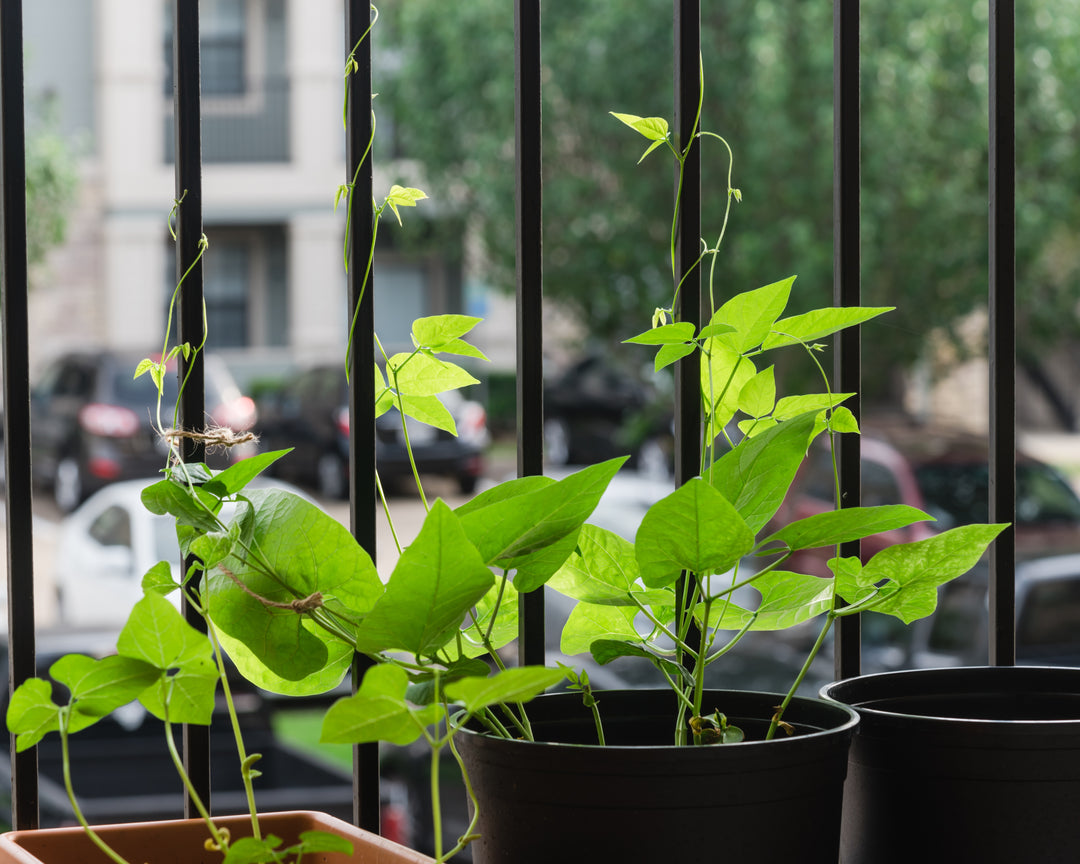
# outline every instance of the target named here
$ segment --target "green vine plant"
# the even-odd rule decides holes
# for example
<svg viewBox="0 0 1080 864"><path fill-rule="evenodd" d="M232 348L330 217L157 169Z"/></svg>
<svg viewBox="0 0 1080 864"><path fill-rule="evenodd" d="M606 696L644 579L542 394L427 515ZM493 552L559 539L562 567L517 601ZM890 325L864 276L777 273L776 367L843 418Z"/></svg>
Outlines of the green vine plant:
<svg viewBox="0 0 1080 864"><path fill-rule="evenodd" d="M6 718L21 750L58 731L62 741L134 698L167 723L210 723L217 685L223 688L251 810L252 837L232 840L204 813L210 843L228 864L287 861L339 842L335 837L304 837L299 847L282 848L260 832L254 805L258 755L246 753L224 671L226 654L244 679L265 690L299 698L325 693L341 684L358 653L373 661L354 694L337 700L325 713L320 736L325 743L428 743L437 860L444 862L471 843L480 809L464 769L474 820L461 837L444 840L439 793L440 758L446 751L461 765L455 739L465 726L508 738L535 739L526 704L549 688L567 682L594 718L601 742L603 693L593 693L587 671L531 666L507 668L500 652L518 636L518 595L548 586L578 601L562 633L563 654L589 654L600 664L625 656L640 657L658 668L680 706L672 740L679 744L736 746L742 734L715 705L704 706L705 671L751 630L778 630L824 616L815 654L836 618L871 609L911 621L934 610L937 586L971 567L1003 526L967 526L881 552L868 562L836 556L829 580L782 570L794 551L840 544L931 517L905 506L847 508L768 528L809 448L818 436L855 433L854 417L842 405L847 394L823 393L778 398L772 367L757 369L758 358L781 347L801 347L815 363L820 339L878 316L882 309L826 309L785 317L793 277L728 298L701 329L675 318L678 283L671 304L654 313L653 327L627 341L657 347L656 367L700 355L706 460L701 473L649 508L633 542L586 523L625 459L608 460L564 477L527 476L499 483L456 508L425 496L426 518L389 573L382 574L348 530L313 503L284 489L250 485L288 451L265 452L218 470L169 458L162 478L142 491L144 507L173 518L187 571L176 575L161 561L143 577L144 597L134 608L112 658L64 657L49 671L71 694L63 704L53 701L50 681L33 678L16 689ZM376 414L396 408L402 416L454 432L452 417L437 397L477 380L450 358L485 359L468 338L478 318L442 314L412 323L413 350L389 356L375 340ZM645 155L665 146L682 166L687 154L673 145L665 120L616 115L650 142ZM397 216L427 196L396 186L372 211ZM167 335L161 358L139 364L160 389L167 357L195 355L203 346L169 346ZM166 597L179 590L206 621L206 635L190 627ZM735 420L742 436L718 456L711 444ZM782 714L809 666L809 659L774 716L770 736L786 726ZM753 608L736 603L734 594L746 585L754 587L761 601ZM714 268L720 241L701 252ZM758 569L742 564L766 554L770 562ZM363 290L368 290L374 245L370 246ZM728 205L741 197L728 181ZM337 199L355 192L348 183Z"/></svg>

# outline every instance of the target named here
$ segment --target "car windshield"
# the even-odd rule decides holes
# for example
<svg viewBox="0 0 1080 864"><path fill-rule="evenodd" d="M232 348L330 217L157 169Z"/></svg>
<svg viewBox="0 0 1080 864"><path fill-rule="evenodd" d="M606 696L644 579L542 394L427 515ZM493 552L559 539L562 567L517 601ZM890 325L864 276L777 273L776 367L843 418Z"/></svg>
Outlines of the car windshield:
<svg viewBox="0 0 1080 864"><path fill-rule="evenodd" d="M958 526L988 521L988 468L986 464L941 462L919 466L915 471L919 486L928 506L946 512ZM1033 524L1080 521L1080 499L1068 484L1053 468L1039 462L1019 462L1016 467L1017 498L1016 503L1016 519L1019 524Z"/></svg>

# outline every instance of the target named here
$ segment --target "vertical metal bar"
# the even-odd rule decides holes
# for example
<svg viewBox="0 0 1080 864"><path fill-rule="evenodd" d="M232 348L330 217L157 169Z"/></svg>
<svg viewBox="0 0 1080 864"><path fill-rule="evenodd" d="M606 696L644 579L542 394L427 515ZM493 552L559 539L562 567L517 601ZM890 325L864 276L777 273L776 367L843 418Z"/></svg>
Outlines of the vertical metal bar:
<svg viewBox="0 0 1080 864"><path fill-rule="evenodd" d="M694 324L695 333L702 321L700 268L696 265L700 254L701 222L701 172L700 149L695 127L701 96L700 29L700 0L674 0L674 85L676 146L681 149L690 148L685 161L679 210L673 278L676 285L680 285L675 313L676 319ZM676 408L675 412L676 486L701 473L701 387L700 356L693 354L677 363L675 370Z"/></svg>
<svg viewBox="0 0 1080 864"><path fill-rule="evenodd" d="M30 417L27 254L26 247L25 142L22 5L20 0L0 0L0 180L2 245L0 252L2 267L4 437L6 469L8 631L9 641L8 685L11 690L35 674L35 644ZM37 747L17 753L13 734L10 738L12 823L17 830L38 827Z"/></svg>
<svg viewBox="0 0 1080 864"><path fill-rule="evenodd" d="M700 328L702 317L701 275L699 266L701 227L701 172L700 149L696 126L701 96L700 0L674 0L673 10L674 52L674 114L675 146L681 150L687 149L681 179L676 168L675 195L679 206L673 272L674 286L679 286L673 312L676 320L692 323L696 332ZM702 453L701 361L698 353L676 362L674 375L675 405L675 484L679 486L700 473ZM676 617L681 616L686 591L676 590ZM698 639L694 625L687 636L691 643Z"/></svg>
<svg viewBox="0 0 1080 864"><path fill-rule="evenodd" d="M989 323L990 418L989 515L992 522L1015 522L1015 202L1015 13L1013 0L990 0L989 49ZM998 537L991 549L989 603L989 658L992 665L1015 665L1015 534L1011 527Z"/></svg>
<svg viewBox="0 0 1080 864"><path fill-rule="evenodd" d="M543 474L543 339L542 316L543 284L542 255L542 201L541 16L539 0L515 0L515 134L516 156L517 386L518 474L522 476ZM544 664L544 590L520 595L519 663L524 664Z"/></svg>
<svg viewBox="0 0 1080 864"><path fill-rule="evenodd" d="M347 183L353 184L348 197L348 293L351 310L358 310L350 355L347 360L350 371L350 516L352 533L374 561L376 554L376 531L375 394L372 370L374 337L374 264L368 273L367 264L374 237L372 146L373 127L371 97L371 6L367 0L350 0L346 5L346 48L356 63L348 79L346 115ZM380 785L377 743L354 746L354 821L359 827L378 832L380 825ZM353 667L353 692L371 662L357 655Z"/></svg>
<svg viewBox="0 0 1080 864"><path fill-rule="evenodd" d="M858 0L835 0L834 10L834 302L841 306L859 305L861 301L860 268L860 69L859 46L860 24ZM840 392L855 392L855 396L844 404L861 420L861 335L858 328L851 328L837 335L834 363L835 388ZM839 473L840 506L858 506L861 499L861 450L858 435L837 437L837 462ZM839 619L836 626L835 665L838 679L858 675L860 668L860 624L858 615ZM841 546L842 556L860 556L860 541Z"/></svg>
<svg viewBox="0 0 1080 864"><path fill-rule="evenodd" d="M183 278L177 322L177 342L201 346L205 337L203 314L203 273L200 245L202 233L201 119L199 21L198 0L176 0L174 7L174 38L175 194L180 203L176 224L176 279ZM178 374L181 385L178 416L181 429L200 433L205 428L203 359L201 352L188 359L179 356ZM184 765L195 790L206 806L210 806L210 760L209 727L185 724L182 732ZM197 440L181 438L181 456L185 462L202 462L205 458L205 445ZM205 620L184 599L183 606L186 619L199 630L205 630ZM185 791L185 815L193 819L199 815L191 796Z"/></svg>

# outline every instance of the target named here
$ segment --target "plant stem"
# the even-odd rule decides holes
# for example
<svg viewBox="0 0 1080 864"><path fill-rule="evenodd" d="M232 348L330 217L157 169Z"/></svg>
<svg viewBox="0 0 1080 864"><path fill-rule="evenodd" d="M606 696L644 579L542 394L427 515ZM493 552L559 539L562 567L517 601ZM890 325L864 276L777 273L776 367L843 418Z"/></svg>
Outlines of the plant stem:
<svg viewBox="0 0 1080 864"><path fill-rule="evenodd" d="M65 708L61 713L60 727L59 732L61 741L63 773L65 789L75 817L93 843L116 864L129 864L129 862L107 844L89 825L78 804L73 788L70 771L70 758L68 738L68 712Z"/></svg>
<svg viewBox="0 0 1080 864"><path fill-rule="evenodd" d="M810 667L820 650L836 616L835 612L831 610L826 614L826 622L799 673L781 704L777 709L772 719L765 739L770 741L774 737L784 712L794 697L795 693L807 675Z"/></svg>
<svg viewBox="0 0 1080 864"><path fill-rule="evenodd" d="M234 702L229 684L221 648L213 625L208 616L205 620L213 648L223 692L241 766L241 774L252 825L253 837L258 840L261 836L251 774L251 763L245 747Z"/></svg>
<svg viewBox="0 0 1080 864"><path fill-rule="evenodd" d="M166 717L164 721L165 736L168 749L177 772L195 807L206 824L215 844L224 852L228 850L228 839L213 822L205 806L194 787L184 767L173 737L171 724L168 718L167 701L165 699L166 709Z"/></svg>
<svg viewBox="0 0 1080 864"><path fill-rule="evenodd" d="M458 764L467 794L472 804L473 816L465 832L459 839L455 847L446 854L448 860L460 852L477 836L474 834L480 813L480 805L474 790L467 770L453 740L456 731L448 725L446 740L452 754Z"/></svg>

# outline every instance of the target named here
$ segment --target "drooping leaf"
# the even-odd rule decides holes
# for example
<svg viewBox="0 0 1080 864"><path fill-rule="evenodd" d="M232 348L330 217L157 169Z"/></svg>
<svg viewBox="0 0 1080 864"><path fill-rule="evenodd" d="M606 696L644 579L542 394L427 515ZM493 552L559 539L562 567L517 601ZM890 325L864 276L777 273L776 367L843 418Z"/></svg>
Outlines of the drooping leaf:
<svg viewBox="0 0 1080 864"><path fill-rule="evenodd" d="M870 507L855 507L825 511L788 524L761 541L762 548L772 548L778 544L782 548L792 550L809 549L835 545L867 537L886 531L900 529L917 522L932 520L931 516L922 511L908 505L883 505Z"/></svg>
<svg viewBox="0 0 1080 864"><path fill-rule="evenodd" d="M649 140L656 142L662 142L667 138L669 131L669 123L662 117L642 117L632 114L613 112L608 112L614 117Z"/></svg>
<svg viewBox="0 0 1080 864"><path fill-rule="evenodd" d="M684 684L692 684L693 680L689 670L672 660L654 653L639 645L610 639L601 639L593 642L590 647L592 656L599 664L604 665L622 657L637 657L645 659L664 672L674 681L682 680Z"/></svg>
<svg viewBox="0 0 1080 864"><path fill-rule="evenodd" d="M726 572L754 547L754 534L730 502L720 493L701 478L694 478L652 506L643 518L637 534L635 548L642 579L647 588L660 588L672 583L683 569L702 574Z"/></svg>
<svg viewBox="0 0 1080 864"><path fill-rule="evenodd" d="M456 423L452 414L437 396L410 396L402 395L400 402L405 414L425 424L448 432L453 435L457 435Z"/></svg>
<svg viewBox="0 0 1080 864"><path fill-rule="evenodd" d="M502 670L487 678L465 678L447 685L446 693L451 700L461 703L470 714L492 705L527 702L565 678L563 670L537 666L524 666Z"/></svg>
<svg viewBox="0 0 1080 864"><path fill-rule="evenodd" d="M142 503L151 513L173 516L179 524L191 526L203 531L214 531L219 527L214 508L218 503L216 498L200 491L197 486L193 492L186 487L170 480L161 480L143 490L141 494Z"/></svg>
<svg viewBox="0 0 1080 864"><path fill-rule="evenodd" d="M362 622L357 632L358 642L362 649L371 653L399 649L418 655L425 655L442 647L457 632L466 613L486 594L493 583L494 577L466 536L457 517L440 498L432 507L416 539L402 553L386 586L385 592Z"/></svg>
<svg viewBox="0 0 1080 864"><path fill-rule="evenodd" d="M696 344L692 343L675 343L661 346L656 355L654 363L654 370L659 371L693 353L696 349Z"/></svg>
<svg viewBox="0 0 1080 864"><path fill-rule="evenodd" d="M908 623L931 614L936 607L938 586L969 571L982 556L992 540L1008 526L995 524L977 524L958 527L924 540L888 547L875 554L863 569L860 579L865 583L878 583L889 579L897 589L870 607L875 611L892 615Z"/></svg>
<svg viewBox="0 0 1080 864"><path fill-rule="evenodd" d="M409 678L404 670L392 664L379 664L368 669L356 694L341 699L333 704L324 717L320 740L325 743L341 743L356 744L383 741L399 745L406 745L418 739L423 733L423 727L435 723L441 718L443 710L441 704L434 704L421 708L411 708L405 698Z"/></svg>

